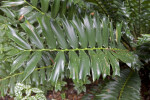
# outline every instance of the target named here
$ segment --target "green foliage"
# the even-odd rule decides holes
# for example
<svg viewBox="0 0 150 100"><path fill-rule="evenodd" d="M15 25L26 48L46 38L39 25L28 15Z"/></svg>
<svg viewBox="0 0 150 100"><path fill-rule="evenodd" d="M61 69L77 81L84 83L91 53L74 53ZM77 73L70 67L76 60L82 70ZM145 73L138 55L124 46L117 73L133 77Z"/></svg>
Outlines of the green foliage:
<svg viewBox="0 0 150 100"><path fill-rule="evenodd" d="M150 60L150 54L149 56L150 48L150 34L142 34L142 35L143 36L138 38L137 48L136 46L137 52L138 56L139 54L140 59L145 60L143 61L149 62Z"/></svg>
<svg viewBox="0 0 150 100"><path fill-rule="evenodd" d="M126 8L129 13L130 11L130 15L129 18L130 16L128 23L129 21L129 26L131 26L131 29L130 29L134 35L134 36L137 40L137 36L139 36L144 33L148 33L149 32L149 28L148 28L150 23L148 22L150 22L149 18L150 10L148 7L149 3L150 4L149 0L132 0L134 1L130 1L126 2Z"/></svg>
<svg viewBox="0 0 150 100"><path fill-rule="evenodd" d="M66 0L38 0L40 1L36 0L30 0L30 2L27 0L15 0L13 1L2 1L2 7L18 7L14 9L18 10L18 12L17 12L19 16L23 16L22 15L26 17L28 16L29 17L30 15L30 19L31 19L31 15L36 15L34 14L30 14L32 13L36 11L37 11L41 14L43 15L47 15L52 18L56 18L58 16L62 18L64 15L68 17L66 18L72 19L74 14L79 14L83 12L78 12L79 8L84 8L84 2L79 0L74 1ZM34 17L32 17L32 18L36 18ZM36 20L34 19L32 19L32 20ZM76 6L77 5L79 6Z"/></svg>
<svg viewBox="0 0 150 100"><path fill-rule="evenodd" d="M150 42L150 34L143 34L141 35L143 36L138 38L138 42L137 45L142 45L142 44Z"/></svg>
<svg viewBox="0 0 150 100"><path fill-rule="evenodd" d="M149 6L150 2L149 0L108 0L84 0L91 3L92 1L91 6L92 4L91 9L99 11L102 14L104 14L111 18L114 22L119 22L123 21L125 23L123 24L128 24L130 32L132 33L135 39L137 39L138 36L140 36L140 34L148 34L150 30L150 20L149 16L150 12Z"/></svg>
<svg viewBox="0 0 150 100"><path fill-rule="evenodd" d="M96 100L141 100L140 93L140 87L141 83L139 82L141 82L140 77L139 77L137 72L132 71L128 69L126 69L122 71L120 77L118 77L114 78L114 81L111 81L104 87L105 88L100 91L102 92L98 94L98 92L95 99Z"/></svg>
<svg viewBox="0 0 150 100"><path fill-rule="evenodd" d="M7 94L13 96L14 92L14 85L18 82L31 85L38 88L43 90L45 94L47 90L54 89L59 92L66 83L64 79L68 78L72 79L76 90L78 90L78 93L87 91L84 85L91 83L88 78L91 77L93 82L99 79L102 74L104 80L108 74L109 76L112 68L112 77L120 76L120 67L119 62L125 63L131 68L135 70L140 68L140 62L137 56L126 49L133 50L131 43L135 39L142 33L148 33L150 28L149 27L149 14L145 13L150 11L148 7L149 0L140 0L138 1L134 0L131 2L127 0L99 0L84 0L86 1L78 0L10 0L6 0L1 2L0 13L0 32L1 30L0 39L0 86L2 87L0 90L1 96L5 96ZM127 76L121 76L120 80L124 80ZM129 78L135 77L133 73ZM128 74L128 71L123 73ZM115 87L119 90L120 88Z"/></svg>
<svg viewBox="0 0 150 100"><path fill-rule="evenodd" d="M17 83L14 89L15 89L15 94L16 98L15 96L14 100L46 100L46 98L43 93L44 92L37 88L31 88L31 86L30 85L26 85L19 83ZM31 96L34 92L35 95ZM23 95L24 92L26 95Z"/></svg>
<svg viewBox="0 0 150 100"><path fill-rule="evenodd" d="M50 73L45 75L43 70L41 73L45 78L48 77L47 79L51 84L53 86L57 89L58 84L66 77L73 79L76 87L83 86L81 85L87 84L87 76L90 75L90 70L92 70L92 76L94 81L99 78L102 73L104 79L108 75L110 75L110 64L113 70L113 75L120 75L119 60L123 61L125 63L132 63L133 55L124 48L120 41L121 35L121 24L117 24L115 31L111 26L112 24L106 17L101 20L97 17L93 18L87 17L83 18L83 22L79 21L81 20L75 17L73 21L69 21L66 19L61 20L61 26L58 22L45 20L46 17L44 16L40 19L38 18L39 23L42 30L39 34L35 34L38 30L26 20L25 22L21 24L24 34L28 36L28 39L19 36L18 31L20 30L14 29L10 26L8 26L9 30L8 36L11 36L11 39L15 42L18 49L21 53L17 55L12 66L10 73L13 73L22 68L24 69L24 74L19 76L22 77L21 82L25 81L28 77L32 79L35 77L39 77L38 74L31 76L36 72L32 72L36 69L34 68L40 67L42 62L45 67L43 55L45 57L44 53L51 55L51 52L55 52L54 56L49 58L53 60L54 58L54 66ZM53 39L51 40L43 37L48 35ZM49 34L49 32L46 27L50 27L52 29ZM45 32L45 34L42 38L42 32ZM65 71L69 71L68 74L65 75ZM51 63L49 59L49 64ZM35 79L38 81L38 78ZM19 58L23 57L23 59Z"/></svg>

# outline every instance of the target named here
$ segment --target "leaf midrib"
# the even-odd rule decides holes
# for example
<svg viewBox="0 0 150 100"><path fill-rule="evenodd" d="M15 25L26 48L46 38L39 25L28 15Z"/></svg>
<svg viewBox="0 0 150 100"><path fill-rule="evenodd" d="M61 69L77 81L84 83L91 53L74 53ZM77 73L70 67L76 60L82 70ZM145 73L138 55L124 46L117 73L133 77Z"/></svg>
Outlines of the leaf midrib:
<svg viewBox="0 0 150 100"><path fill-rule="evenodd" d="M77 48L75 49L34 49L20 50L23 51L52 51L50 52L55 51L59 51L57 52L62 51L62 52L69 51L80 51L93 50L91 51L96 50L107 50L116 51L114 50L119 51L124 51L128 52L129 51L125 49L111 48Z"/></svg>
<svg viewBox="0 0 150 100"><path fill-rule="evenodd" d="M118 100L121 100L122 95L127 84L133 73L131 70L123 85L119 94Z"/></svg>

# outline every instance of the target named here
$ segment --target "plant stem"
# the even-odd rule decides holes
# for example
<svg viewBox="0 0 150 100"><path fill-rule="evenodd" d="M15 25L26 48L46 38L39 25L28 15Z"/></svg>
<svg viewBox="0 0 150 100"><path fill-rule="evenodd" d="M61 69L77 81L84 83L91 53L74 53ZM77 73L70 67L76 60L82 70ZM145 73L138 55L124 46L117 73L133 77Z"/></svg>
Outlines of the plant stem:
<svg viewBox="0 0 150 100"><path fill-rule="evenodd" d="M69 51L79 51L84 50L82 51L89 50L93 50L91 51L96 50L110 50L115 51L113 50L122 51L129 51L127 50L115 48L82 48L84 49L80 48L75 48L77 49L34 49L22 50L25 51L31 51L29 52L34 51L49 51L53 52L54 51L59 51L57 52L62 51L62 52Z"/></svg>
<svg viewBox="0 0 150 100"><path fill-rule="evenodd" d="M0 79L0 83L2 81L10 78L24 73L24 71L19 73L18 73L8 76L4 78ZM41 69L44 69L52 67L53 66L45 66L43 67L34 69L34 71Z"/></svg>
<svg viewBox="0 0 150 100"><path fill-rule="evenodd" d="M26 1L26 0L23 1L26 3L34 9L41 13L43 15L45 15L45 13L40 10Z"/></svg>
<svg viewBox="0 0 150 100"><path fill-rule="evenodd" d="M141 22L140 20L141 10L141 0L139 0L139 37L141 33L141 24L140 26Z"/></svg>

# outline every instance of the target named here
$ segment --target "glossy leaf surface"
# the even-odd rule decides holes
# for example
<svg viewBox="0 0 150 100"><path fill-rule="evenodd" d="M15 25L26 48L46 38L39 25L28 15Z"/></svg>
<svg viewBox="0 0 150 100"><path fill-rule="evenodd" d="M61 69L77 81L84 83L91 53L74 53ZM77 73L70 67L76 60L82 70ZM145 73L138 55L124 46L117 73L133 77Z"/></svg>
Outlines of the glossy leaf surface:
<svg viewBox="0 0 150 100"><path fill-rule="evenodd" d="M14 60L14 61L11 68L11 73L12 73L16 70L23 65L24 61L26 60L30 53L31 52L23 52L19 57L18 56L16 60Z"/></svg>
<svg viewBox="0 0 150 100"><path fill-rule="evenodd" d="M31 48L29 44L16 33L16 32L12 27L8 26L10 31L10 33L8 33L9 37L19 45L23 48L26 49L30 49Z"/></svg>
<svg viewBox="0 0 150 100"><path fill-rule="evenodd" d="M24 75L23 74L24 78L23 81L33 72L36 67L36 66L38 62L41 58L42 53L40 52L35 52L32 57L27 63L25 70Z"/></svg>
<svg viewBox="0 0 150 100"><path fill-rule="evenodd" d="M51 74L50 81L53 81L51 82L57 83L58 79L62 73L63 72L64 72L65 63L65 59L64 52L59 52L56 57L55 62L54 69L53 67L53 72Z"/></svg>
<svg viewBox="0 0 150 100"><path fill-rule="evenodd" d="M47 44L49 48L54 48L52 49L56 48L56 40L54 36L54 34L51 28L50 22L48 17L44 16L43 17L38 19L39 22L43 30L43 35L45 36Z"/></svg>

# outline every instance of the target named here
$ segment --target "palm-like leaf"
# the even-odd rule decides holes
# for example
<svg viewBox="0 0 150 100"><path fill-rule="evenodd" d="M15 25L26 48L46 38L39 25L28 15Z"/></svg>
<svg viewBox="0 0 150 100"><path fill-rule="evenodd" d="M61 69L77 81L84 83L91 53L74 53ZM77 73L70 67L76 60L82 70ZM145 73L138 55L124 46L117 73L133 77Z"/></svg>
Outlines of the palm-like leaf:
<svg viewBox="0 0 150 100"><path fill-rule="evenodd" d="M121 72L121 76L116 78L115 80L108 83L103 89L100 94L97 94L95 99L98 100L96 99L103 100L140 100L140 79L137 72L134 72L128 69L126 69Z"/></svg>
<svg viewBox="0 0 150 100"><path fill-rule="evenodd" d="M17 10L19 11L17 12L19 16L20 16L24 15L22 16L30 17L28 16L31 12L32 13L36 11L41 12L39 13L43 15L47 14L51 14L49 15L53 18L56 18L58 16L63 17L65 15L70 19L74 18L73 17L73 14L77 12L78 14L79 12L74 9L78 9L78 7L75 7L75 4L78 4L79 2L67 0L61 1L63 0L53 0L55 1L49 0L29 0L31 1L25 0L15 0L11 1L2 1L2 7L17 7ZM18 7L19 6L21 5L28 5L24 7ZM69 13L68 15L65 13ZM50 8L51 10L48 9ZM82 3L83 5L83 2Z"/></svg>
<svg viewBox="0 0 150 100"><path fill-rule="evenodd" d="M24 30L28 33L29 41L30 39L32 45L32 49L24 48L20 49L20 51L25 52L30 52L34 51L41 52L49 52L47 51L53 52L57 52L55 61L55 65L51 75L52 78L49 79L56 83L57 81L60 77L62 73L64 73L65 60L66 58L64 57L62 52L64 52L66 56L68 56L67 52L69 52L70 59L68 59L70 64L71 64L73 68L71 69L69 65L70 71L74 68L76 73L77 71L76 76L74 76L75 74L71 75L71 79L75 77L78 78L74 80L78 80L79 79L85 81L87 75L90 75L90 69L92 69L93 73L92 71L93 81L94 81L99 78L100 74L101 73L105 79L106 75L110 75L110 65L112 65L114 73L113 75L119 75L120 70L118 61L120 60L126 63L131 63L132 61L132 54L125 50L120 41L121 35L121 26L122 25L118 24L115 31L111 30L109 26L112 25L106 17L102 20L95 18L94 19L86 16L83 20L84 20L84 23L77 21L80 19L74 19L71 23L66 19L65 18L62 22L62 27L58 22L52 21L53 22L50 21L46 24L45 20L42 20L45 18L39 19L39 22L45 35L50 35L54 37L52 38L56 38L57 48L56 48L50 44L45 44L43 42L42 38L36 33L36 29L28 22L27 21L21 25ZM71 53L77 54L79 56L75 56L79 59L79 64L76 69L73 63L75 62L70 61L72 55ZM43 38L45 42L46 43L51 42L55 44L55 41L46 39ZM29 67L30 70L25 70L25 73L30 72L31 72L35 69L33 69ZM52 33L48 33L47 27L48 28L49 26L51 30L52 28ZM14 34L14 30L10 27L10 34ZM95 67L99 67L97 71L94 70ZM15 37L13 37L13 39L17 44L18 42L19 41L15 41ZM101 36L101 37L96 39L96 36ZM47 46L46 45L50 45L48 46L52 48L47 48ZM33 68L35 68L36 64L34 64ZM85 37L85 42L83 39L84 39L83 34ZM77 40L82 40L81 43ZM95 63L95 60L97 64L93 63L93 60ZM26 75L28 76L30 74L26 74L25 77ZM28 68L28 64L27 63L27 68ZM98 42L101 41L102 43ZM35 63L38 63L38 59L37 62ZM25 43L28 44L28 42ZM99 22L101 23L96 23ZM97 27L100 26L102 27ZM80 33L83 32L85 33ZM20 40L21 41L24 39ZM116 41L113 40L115 39ZM96 73L98 74L93 74Z"/></svg>

